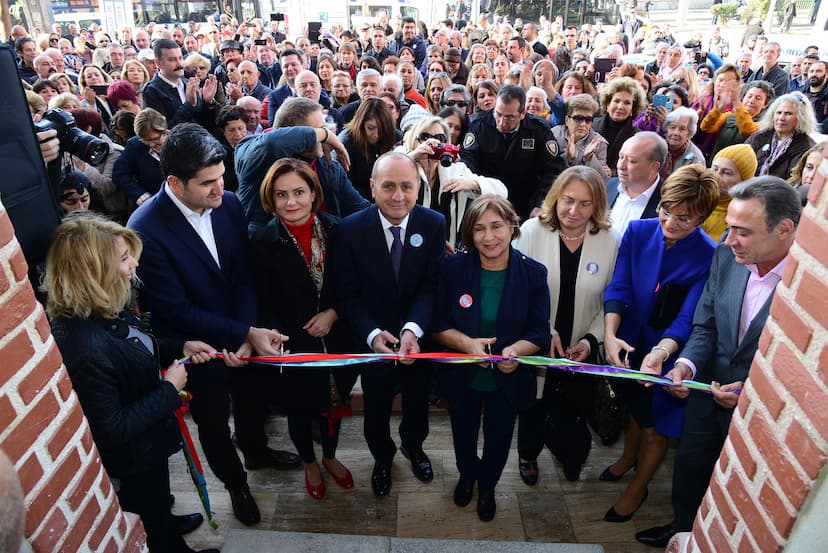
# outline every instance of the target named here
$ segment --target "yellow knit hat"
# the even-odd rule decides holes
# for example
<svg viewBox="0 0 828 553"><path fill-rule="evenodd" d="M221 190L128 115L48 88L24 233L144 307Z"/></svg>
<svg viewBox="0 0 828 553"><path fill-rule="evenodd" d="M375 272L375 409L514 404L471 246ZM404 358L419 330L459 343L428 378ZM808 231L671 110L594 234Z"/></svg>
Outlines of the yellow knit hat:
<svg viewBox="0 0 828 553"><path fill-rule="evenodd" d="M754 176L758 165L756 156L751 146L744 144L738 144L726 147L719 151L714 157L713 161L720 157L723 157L733 162L739 171L742 181L748 180Z"/></svg>

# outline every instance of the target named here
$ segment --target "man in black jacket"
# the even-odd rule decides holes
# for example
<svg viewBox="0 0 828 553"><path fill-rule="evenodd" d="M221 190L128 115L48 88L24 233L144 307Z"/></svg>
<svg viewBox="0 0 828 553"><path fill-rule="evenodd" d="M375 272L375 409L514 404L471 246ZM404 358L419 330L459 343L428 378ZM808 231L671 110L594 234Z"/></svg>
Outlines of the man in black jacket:
<svg viewBox="0 0 828 553"><path fill-rule="evenodd" d="M777 42L767 42L762 55L764 65L755 71L751 80L755 81L762 80L769 82L773 85L777 98L778 97L789 92L790 88L790 76L779 66L778 61L781 51L781 45Z"/></svg>
<svg viewBox="0 0 828 553"><path fill-rule="evenodd" d="M422 37L417 34L416 28L417 26L414 17L403 17L402 36L394 41L391 46L391 50L398 56L403 46L408 46L414 51L415 57L415 67L420 67L425 59L426 51L426 44Z"/></svg>
<svg viewBox="0 0 828 553"><path fill-rule="evenodd" d="M171 39L158 39L153 48L158 71L152 80L141 88L143 108L152 108L166 117L169 130L183 122L199 123L209 130L215 130L215 116L218 105L215 101L217 83L215 75L208 76L203 89L199 92L199 81L195 76L187 81L183 80L183 59L180 47Z"/></svg>

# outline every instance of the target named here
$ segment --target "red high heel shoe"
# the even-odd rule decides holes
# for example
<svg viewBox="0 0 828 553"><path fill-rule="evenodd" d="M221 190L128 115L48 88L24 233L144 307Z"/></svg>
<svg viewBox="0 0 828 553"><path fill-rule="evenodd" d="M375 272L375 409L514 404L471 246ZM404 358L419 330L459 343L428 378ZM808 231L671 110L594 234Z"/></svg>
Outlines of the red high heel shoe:
<svg viewBox="0 0 828 553"><path fill-rule="evenodd" d="M345 489L351 489L354 487L354 483L353 478L351 473L348 469L343 466L346 472L345 476L341 477L337 477L330 469L326 463L327 459L323 457L322 463L323 465L339 486Z"/></svg>
<svg viewBox="0 0 828 553"><path fill-rule="evenodd" d="M306 488L311 497L317 500L323 499L326 491L325 486L324 480L322 478L318 486L314 486L309 482L307 465L305 465L305 478ZM320 472L320 479L321 477L321 470Z"/></svg>

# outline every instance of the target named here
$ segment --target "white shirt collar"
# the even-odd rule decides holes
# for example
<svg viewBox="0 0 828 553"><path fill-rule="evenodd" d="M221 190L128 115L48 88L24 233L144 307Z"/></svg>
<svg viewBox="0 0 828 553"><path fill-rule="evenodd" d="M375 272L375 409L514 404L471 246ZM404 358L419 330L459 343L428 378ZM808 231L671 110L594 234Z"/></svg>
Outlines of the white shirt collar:
<svg viewBox="0 0 828 553"><path fill-rule="evenodd" d="M634 199L630 198L632 202L633 201L640 201L637 199L641 197L646 198L648 203L659 182L659 176L657 175L655 180L647 189ZM618 190L619 194L623 194L629 198L625 185L622 184L620 179L618 185Z"/></svg>
<svg viewBox="0 0 828 553"><path fill-rule="evenodd" d="M404 218L399 225L395 225L389 221L384 216L381 211L378 210L380 220L383 230L389 230L393 226L397 226L401 228L404 235L410 216L410 211Z"/></svg>
<svg viewBox="0 0 828 553"><path fill-rule="evenodd" d="M212 208L206 208L202 215L192 210L188 207L178 198L176 196L171 189L168 183L165 180L164 187L164 191L175 205L187 219L199 219L205 216L209 216L212 212Z"/></svg>

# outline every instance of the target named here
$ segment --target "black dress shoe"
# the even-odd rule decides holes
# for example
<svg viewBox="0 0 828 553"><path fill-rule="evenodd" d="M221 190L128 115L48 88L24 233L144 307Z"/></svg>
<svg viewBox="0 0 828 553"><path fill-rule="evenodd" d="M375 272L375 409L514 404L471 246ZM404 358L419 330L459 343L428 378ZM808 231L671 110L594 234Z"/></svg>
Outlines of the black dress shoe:
<svg viewBox="0 0 828 553"><path fill-rule="evenodd" d="M252 525L258 523L261 519L260 512L247 484L245 484L228 489L231 499L232 506L234 514L239 521L246 525Z"/></svg>
<svg viewBox="0 0 828 553"><path fill-rule="evenodd" d="M565 478L570 482L574 482L579 480L582 468L582 464L575 462L564 462L563 465L563 470Z"/></svg>
<svg viewBox="0 0 828 553"><path fill-rule="evenodd" d="M539 476L539 470L537 461L527 461L523 462L519 462L519 473L522 480L527 486L533 486L537 484Z"/></svg>
<svg viewBox="0 0 828 553"><path fill-rule="evenodd" d="M429 459L422 449L416 451L410 452L404 446L400 446L400 451L406 459L408 459L411 463L413 475L421 481L427 483L433 481L433 470Z"/></svg>
<svg viewBox="0 0 828 553"><path fill-rule="evenodd" d="M480 520L486 522L493 520L496 512L496 504L494 491L488 492L478 492L477 512Z"/></svg>
<svg viewBox="0 0 828 553"><path fill-rule="evenodd" d="M611 470L612 464L603 471L599 477L599 480L604 481L617 481L622 479L626 473L633 468L635 468L635 465L623 473L619 475L614 474Z"/></svg>
<svg viewBox="0 0 828 553"><path fill-rule="evenodd" d="M179 515L171 515L173 522L175 532L179 535L185 535L197 529L204 521L203 516L199 513L191 513L193 514Z"/></svg>
<svg viewBox="0 0 828 553"><path fill-rule="evenodd" d="M379 463L375 463L372 473L371 482L373 492L376 497L383 497L388 495L390 491L392 482L391 477L391 466Z"/></svg>
<svg viewBox="0 0 828 553"><path fill-rule="evenodd" d="M461 475L456 485L453 498L454 503L459 507L464 507L468 505L473 497L474 481L465 479Z"/></svg>
<svg viewBox="0 0 828 553"><path fill-rule="evenodd" d="M664 526L653 527L635 534L635 537L637 541L643 544L654 547L665 548L670 540L677 532L673 527L671 523Z"/></svg>
<svg viewBox="0 0 828 553"><path fill-rule="evenodd" d="M274 468L278 470L286 470L298 468L302 464L301 459L298 455L291 452L285 451L275 450L267 448L265 452L260 455L254 456L245 456L245 460L244 465L247 470L257 470L265 468Z"/></svg>
<svg viewBox="0 0 828 553"><path fill-rule="evenodd" d="M645 493L641 501L637 507L630 513L626 515L619 515L612 506L604 516L604 521L614 523L623 523L629 521L640 508L648 497L648 489L645 488Z"/></svg>

